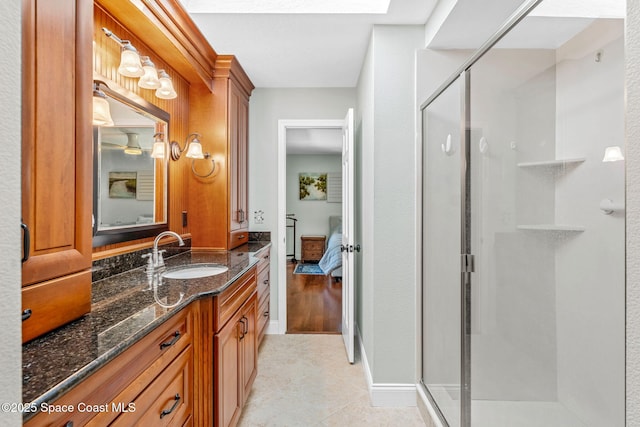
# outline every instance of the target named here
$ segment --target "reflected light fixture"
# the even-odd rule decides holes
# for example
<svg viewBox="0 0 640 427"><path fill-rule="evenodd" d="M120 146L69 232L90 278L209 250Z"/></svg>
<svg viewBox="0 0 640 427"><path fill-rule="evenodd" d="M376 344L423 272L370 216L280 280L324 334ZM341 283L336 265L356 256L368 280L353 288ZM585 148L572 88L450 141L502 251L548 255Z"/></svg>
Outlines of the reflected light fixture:
<svg viewBox="0 0 640 427"><path fill-rule="evenodd" d="M153 158L159 158L164 159L166 154L164 136L163 132L159 132L153 135L154 141L153 147L152 151L150 155Z"/></svg>
<svg viewBox="0 0 640 427"><path fill-rule="evenodd" d="M199 140L200 134L198 133L191 133L186 138L184 147L181 148L178 142L174 141L170 142L170 157L175 161L179 160L182 153L186 151L185 157L192 159L192 172L197 176L203 178L211 176L215 170L215 162L210 153L203 153L202 145ZM195 160L199 159L210 159L212 163L210 171L205 174L198 173L195 168Z"/></svg>
<svg viewBox="0 0 640 427"><path fill-rule="evenodd" d="M160 87L156 91L155 95L159 98L164 99L173 99L177 97L177 94L173 86L171 78L165 70L158 70L159 81Z"/></svg>
<svg viewBox="0 0 640 427"><path fill-rule="evenodd" d="M100 126L113 126L114 124L113 120L110 113L110 107L104 92L100 90L98 82L93 82L93 125Z"/></svg>
<svg viewBox="0 0 640 427"><path fill-rule="evenodd" d="M621 148L618 146L609 146L611 147L606 147L604 157L602 161L605 162L614 162L624 160L624 156L623 156Z"/></svg>
<svg viewBox="0 0 640 427"><path fill-rule="evenodd" d="M127 133L127 145L124 150L125 154L134 155L142 155L142 150L139 144L138 139L138 134L134 133Z"/></svg>

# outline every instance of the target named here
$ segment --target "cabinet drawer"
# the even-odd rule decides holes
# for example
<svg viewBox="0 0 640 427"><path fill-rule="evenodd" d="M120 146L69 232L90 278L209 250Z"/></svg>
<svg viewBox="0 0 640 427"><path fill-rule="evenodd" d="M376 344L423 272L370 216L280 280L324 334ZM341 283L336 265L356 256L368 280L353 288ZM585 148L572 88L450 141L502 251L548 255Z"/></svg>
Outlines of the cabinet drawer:
<svg viewBox="0 0 640 427"><path fill-rule="evenodd" d="M258 344L260 344L263 338L269 323L270 317L270 295L271 294L267 293L264 299L260 301L257 314L258 319L257 317Z"/></svg>
<svg viewBox="0 0 640 427"><path fill-rule="evenodd" d="M22 339L23 343L76 319L91 311L91 271L86 271L37 284L22 288L22 312L30 310L30 316L22 322Z"/></svg>
<svg viewBox="0 0 640 427"><path fill-rule="evenodd" d="M256 270L255 266L221 293L213 298L213 308L214 312L213 319L213 329L214 333L220 330L240 307L256 290Z"/></svg>
<svg viewBox="0 0 640 427"><path fill-rule="evenodd" d="M235 248L243 244L248 243L248 230L244 229L243 230L233 231L229 232L229 239L228 243L229 249Z"/></svg>
<svg viewBox="0 0 640 427"><path fill-rule="evenodd" d="M62 425L71 422L76 426L86 425L99 426L107 425L120 413L116 410L112 410L112 403L121 404L120 408L125 409L128 403L133 401L186 347L190 346L193 340L193 312L189 309L185 309L157 328L68 392L52 403L56 405L73 405L76 409L80 403L92 407L108 407L110 411L61 413L38 413L27 422L25 426Z"/></svg>
<svg viewBox="0 0 640 427"><path fill-rule="evenodd" d="M131 404L130 408L135 409L123 413L113 422L112 426L130 426L134 425L149 426L183 425L191 415L193 411L193 361L192 346L189 346L165 369L155 379Z"/></svg>
<svg viewBox="0 0 640 427"><path fill-rule="evenodd" d="M257 267L258 274L260 274L262 270L269 267L270 263L270 245L269 247L261 249L256 255L256 256L259 260Z"/></svg>
<svg viewBox="0 0 640 427"><path fill-rule="evenodd" d="M258 275L257 280L257 287L258 299L260 302L266 293L269 293L270 289L270 273L268 268L264 268Z"/></svg>

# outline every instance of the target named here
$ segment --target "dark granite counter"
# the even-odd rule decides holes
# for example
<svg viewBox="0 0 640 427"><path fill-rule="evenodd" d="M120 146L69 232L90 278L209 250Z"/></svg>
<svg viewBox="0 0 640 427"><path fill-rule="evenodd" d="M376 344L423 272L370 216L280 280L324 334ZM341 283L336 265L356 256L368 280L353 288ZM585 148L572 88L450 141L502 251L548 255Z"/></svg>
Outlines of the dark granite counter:
<svg viewBox="0 0 640 427"><path fill-rule="evenodd" d="M165 259L166 268L170 268L197 263L212 263L227 266L229 270L219 275L190 280L159 278L149 278L143 267L99 280L92 284L92 311L84 317L23 345L22 359L23 369L23 402L36 404L39 408L40 403L53 401L128 348L187 305L197 299L218 294L229 286L256 263L255 253L268 246L270 242L252 242L231 251L209 252L188 251Z"/></svg>

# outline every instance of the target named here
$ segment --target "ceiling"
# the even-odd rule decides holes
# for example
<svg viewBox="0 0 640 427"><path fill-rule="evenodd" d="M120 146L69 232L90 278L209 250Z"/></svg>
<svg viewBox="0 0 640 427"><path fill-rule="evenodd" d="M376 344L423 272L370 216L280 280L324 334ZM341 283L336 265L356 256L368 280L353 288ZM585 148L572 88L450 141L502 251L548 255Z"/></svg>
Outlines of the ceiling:
<svg viewBox="0 0 640 427"><path fill-rule="evenodd" d="M425 47L437 49L475 49L481 46L526 0L390 0L387 13L329 13L325 11L280 13L307 0L180 0L205 37L218 54L235 54L257 88L291 88L356 87L361 69L374 25L425 25ZM626 0L544 0L525 21L518 25L518 29L496 47L543 48L557 48L591 23L595 17L617 18L624 17ZM288 152L328 152L316 146L318 136L315 132L302 130L288 138ZM308 0L316 8L347 1L345 0ZM264 9L266 5L280 7L279 14ZM212 13L212 8L223 7L224 13ZM380 0L353 0L365 4Z"/></svg>
<svg viewBox="0 0 640 427"><path fill-rule="evenodd" d="M356 87L374 24L425 25L425 44L432 48L477 48L493 34L525 0L390 0L387 13L327 13L318 9L313 13L271 13L265 10L265 5L276 6L283 10L289 10L306 1L324 8L324 4L340 4L346 0L205 0L180 0L211 45L219 54L235 54L257 88L327 87ZM544 0L532 13L538 17L529 25L520 25L521 40L527 44L518 47L556 48L578 31L586 26L596 17L619 18L624 16L626 0ZM362 4L378 2L380 0L351 0ZM210 13L214 7L226 13ZM244 8L243 13L229 12ZM566 17L580 17L574 22Z"/></svg>
<svg viewBox="0 0 640 427"><path fill-rule="evenodd" d="M260 88L269 87L355 87L365 55L372 29L374 24L424 24L434 8L437 0L391 0L387 14L371 14L353 13L345 14L317 13L312 14L298 13L201 13L203 0L181 0L186 9L203 34L218 53L236 55L255 86Z"/></svg>

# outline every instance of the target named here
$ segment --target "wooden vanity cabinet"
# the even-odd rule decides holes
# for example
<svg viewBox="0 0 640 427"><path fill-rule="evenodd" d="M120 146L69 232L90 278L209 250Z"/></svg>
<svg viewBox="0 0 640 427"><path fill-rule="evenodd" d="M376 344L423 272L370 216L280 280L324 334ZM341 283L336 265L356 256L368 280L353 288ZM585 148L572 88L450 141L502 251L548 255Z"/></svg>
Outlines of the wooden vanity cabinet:
<svg viewBox="0 0 640 427"><path fill-rule="evenodd" d="M201 85L193 85L190 90L190 128L202 135L201 141L204 152L210 152L216 162L216 170L211 177L202 178L191 174L189 188L189 221L192 231L192 247L221 250L233 249L248 242L249 213L248 202L248 142L249 98L254 87L236 58L231 55L221 55L216 58L212 91Z"/></svg>
<svg viewBox="0 0 640 427"><path fill-rule="evenodd" d="M92 134L91 116L92 108L92 62L93 2L80 0L38 1L23 0L22 25L23 30L22 139L22 224L24 239L22 273L23 299L23 342L77 318L90 311L91 273L92 152L91 148Z"/></svg>
<svg viewBox="0 0 640 427"><path fill-rule="evenodd" d="M39 413L25 423L26 427L67 425L80 426L131 425L183 425L194 418L194 359L194 305L192 304L175 315L51 404L56 405L66 405L74 410L67 412ZM172 411L161 418L162 411Z"/></svg>
<svg viewBox="0 0 640 427"><path fill-rule="evenodd" d="M213 329L214 357L214 425L220 427L235 426L237 423L257 373L257 304L256 269L252 268L233 286L214 298L213 305L214 316Z"/></svg>

